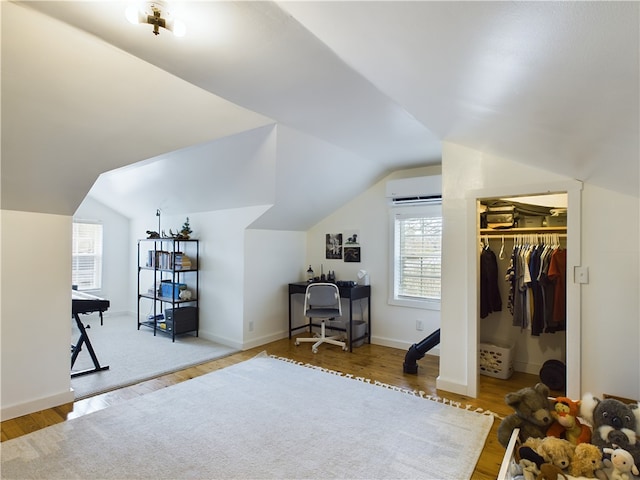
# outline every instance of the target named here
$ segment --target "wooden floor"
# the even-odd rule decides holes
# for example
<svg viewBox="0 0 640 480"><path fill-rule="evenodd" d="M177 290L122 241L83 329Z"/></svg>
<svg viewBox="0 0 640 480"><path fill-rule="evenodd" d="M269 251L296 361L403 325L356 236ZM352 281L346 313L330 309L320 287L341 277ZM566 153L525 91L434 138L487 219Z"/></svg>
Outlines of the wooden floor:
<svg viewBox="0 0 640 480"><path fill-rule="evenodd" d="M435 395L498 414L502 417L513 412L504 402L504 394L534 384L539 381L537 376L517 372L507 381L481 375L478 398L470 398L443 391L436 391L435 384L439 369L439 357L428 355L418 361L418 375L403 374L404 350L367 344L355 349L352 353L344 352L338 347L327 345L320 348L318 353L313 355L309 344L294 345L293 340L285 339L261 347L246 351L131 386L78 401L73 403L1 422L1 441L12 439L36 430L93 412L130 399L248 359L265 350L269 354L280 356L367 378L413 390L421 390L430 395ZM472 478L477 479L496 479L505 449L497 442L497 427L500 420L496 418Z"/></svg>

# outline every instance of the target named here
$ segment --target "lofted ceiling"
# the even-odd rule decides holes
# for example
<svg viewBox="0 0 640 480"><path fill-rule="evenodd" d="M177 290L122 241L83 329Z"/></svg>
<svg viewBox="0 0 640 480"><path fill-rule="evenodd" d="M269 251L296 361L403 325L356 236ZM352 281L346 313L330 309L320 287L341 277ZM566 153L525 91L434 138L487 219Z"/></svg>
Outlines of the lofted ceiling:
<svg viewBox="0 0 640 480"><path fill-rule="evenodd" d="M155 37L148 25L130 25L124 16L128 1L29 1L2 3L2 208L71 215L87 193L129 217L160 208L179 213L273 203L261 227L306 229L390 171L440 163L441 141L448 141L639 197L640 168L640 4L636 2L519 2L343 1L257 2L187 1L167 2L167 6L188 25L187 36L178 39L165 30ZM321 191L322 202L309 193Z"/></svg>

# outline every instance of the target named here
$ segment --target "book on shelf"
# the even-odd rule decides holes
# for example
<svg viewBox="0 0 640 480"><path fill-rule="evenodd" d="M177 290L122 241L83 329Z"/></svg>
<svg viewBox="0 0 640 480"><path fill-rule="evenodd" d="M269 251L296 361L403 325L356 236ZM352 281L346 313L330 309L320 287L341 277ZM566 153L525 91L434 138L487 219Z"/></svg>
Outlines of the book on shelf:
<svg viewBox="0 0 640 480"><path fill-rule="evenodd" d="M192 263L190 258L182 252L172 252L153 250L149 250L146 263L147 267L160 269L163 270L170 270L175 268L177 270L188 270L192 268Z"/></svg>

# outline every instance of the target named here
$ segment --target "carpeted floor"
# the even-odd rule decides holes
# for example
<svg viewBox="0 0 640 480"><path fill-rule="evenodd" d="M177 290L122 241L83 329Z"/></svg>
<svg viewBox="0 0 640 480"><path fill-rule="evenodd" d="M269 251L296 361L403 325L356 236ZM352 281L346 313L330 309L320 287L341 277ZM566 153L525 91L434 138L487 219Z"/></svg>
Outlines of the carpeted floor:
<svg viewBox="0 0 640 480"><path fill-rule="evenodd" d="M2 478L161 479L287 479L374 478L469 479L493 422L492 416L445 404L400 390L270 357L264 355L33 433L1 444Z"/></svg>
<svg viewBox="0 0 640 480"><path fill-rule="evenodd" d="M231 354L238 350L188 334L177 337L175 342L171 342L171 336L159 332L154 338L153 330L143 327L138 331L135 317L130 315L117 315L105 317L101 327L98 314L81 316L84 325L91 325L87 331L100 365L108 365L110 369L72 378L70 383L78 400L92 395L135 383ZM72 371L79 371L94 367L89 351L84 346L75 363ZM79 333L75 321L72 321L72 344L77 344Z"/></svg>

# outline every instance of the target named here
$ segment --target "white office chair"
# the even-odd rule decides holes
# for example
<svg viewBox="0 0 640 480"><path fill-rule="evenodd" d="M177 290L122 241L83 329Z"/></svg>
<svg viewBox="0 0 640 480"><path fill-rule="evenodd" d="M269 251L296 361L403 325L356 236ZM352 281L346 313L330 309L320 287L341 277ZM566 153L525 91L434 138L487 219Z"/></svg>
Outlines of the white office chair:
<svg viewBox="0 0 640 480"><path fill-rule="evenodd" d="M328 343L334 345L341 346L343 350L347 350L346 342L338 340L340 335L326 337L326 321L330 319L332 320L342 316L342 312L339 289L335 284L329 283L312 283L307 286L305 295L304 310L304 315L309 318L311 323L314 318L321 319L321 332L319 337L307 338L297 338L295 342L296 346L303 342L315 342L312 346L312 352L317 353L319 345L323 343Z"/></svg>

